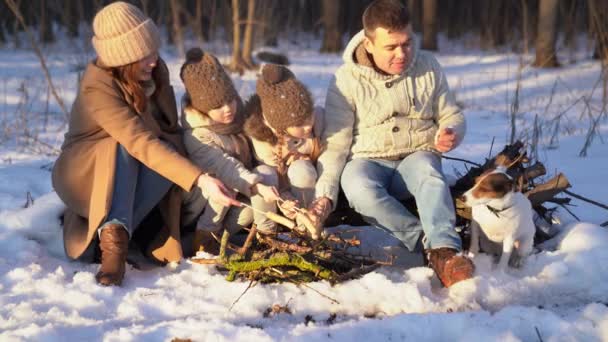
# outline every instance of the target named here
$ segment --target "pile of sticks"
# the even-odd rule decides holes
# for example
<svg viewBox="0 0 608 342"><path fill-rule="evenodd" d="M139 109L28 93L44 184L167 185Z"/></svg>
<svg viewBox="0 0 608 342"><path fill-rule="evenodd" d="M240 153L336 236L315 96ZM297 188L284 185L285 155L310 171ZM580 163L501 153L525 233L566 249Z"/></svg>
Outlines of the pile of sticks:
<svg viewBox="0 0 608 342"><path fill-rule="evenodd" d="M509 166L507 172L514 180L517 190L526 195L530 201L535 211L544 222L542 226L550 226L560 221L555 214L557 208L561 207L578 221L580 219L568 208L573 197L583 201L603 208L608 210L608 206L576 194L569 190L571 185L566 176L561 172L550 178L546 179L546 168L541 162L529 160L522 141L517 141L511 145L508 145L493 158L486 159L485 163L469 169L467 173L460 177L450 190L455 201L458 225L467 227L471 219L471 209L465 206L460 199L461 195L474 185L475 178L489 169L495 168L497 159L506 160ZM539 243L551 237L546 230L539 228L537 223L535 242ZM465 161L470 164L475 163Z"/></svg>
<svg viewBox="0 0 608 342"><path fill-rule="evenodd" d="M357 254L350 253L349 249L360 245L360 241L356 238L343 238L340 233L330 234L325 234L321 239L315 240L295 229L275 234L258 234L255 225L249 230L246 240L241 247L235 246L229 242L230 234L224 230L220 243L220 253L217 259L205 259L191 258L192 262L203 264L215 264L220 269L228 272L225 280L232 281L240 279L264 283L289 282L298 284L322 280L326 280L333 284L355 278L372 271L387 263Z"/></svg>

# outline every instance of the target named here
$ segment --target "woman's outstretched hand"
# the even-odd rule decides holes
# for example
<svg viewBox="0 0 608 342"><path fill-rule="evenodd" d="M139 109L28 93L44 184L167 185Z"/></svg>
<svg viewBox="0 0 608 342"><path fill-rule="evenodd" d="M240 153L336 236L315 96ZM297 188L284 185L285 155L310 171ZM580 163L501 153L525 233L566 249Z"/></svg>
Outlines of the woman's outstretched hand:
<svg viewBox="0 0 608 342"><path fill-rule="evenodd" d="M208 195L210 199L225 206L241 206L240 202L235 199L232 191L231 191L218 179L205 174L201 174L197 180L197 185L203 193Z"/></svg>

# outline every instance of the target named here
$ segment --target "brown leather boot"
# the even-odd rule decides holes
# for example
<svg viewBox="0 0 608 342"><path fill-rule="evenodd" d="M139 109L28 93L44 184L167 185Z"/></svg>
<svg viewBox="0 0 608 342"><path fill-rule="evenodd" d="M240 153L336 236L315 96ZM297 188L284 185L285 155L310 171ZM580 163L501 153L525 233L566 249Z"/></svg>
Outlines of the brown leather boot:
<svg viewBox="0 0 608 342"><path fill-rule="evenodd" d="M99 284L106 286L116 286L120 285L124 277L125 271L125 266L128 250L129 237L127 231L122 225L116 224L110 224L103 228L100 235L101 267L96 275L96 279Z"/></svg>
<svg viewBox="0 0 608 342"><path fill-rule="evenodd" d="M197 252L202 251L215 255L219 255L220 244L214 237L212 232L197 229L194 233L193 244L193 253L196 255Z"/></svg>
<svg viewBox="0 0 608 342"><path fill-rule="evenodd" d="M449 287L457 282L471 278L474 272L474 265L471 260L461 255L453 248L442 248L432 249L427 251L427 255L429 266L434 270L442 284L446 287Z"/></svg>

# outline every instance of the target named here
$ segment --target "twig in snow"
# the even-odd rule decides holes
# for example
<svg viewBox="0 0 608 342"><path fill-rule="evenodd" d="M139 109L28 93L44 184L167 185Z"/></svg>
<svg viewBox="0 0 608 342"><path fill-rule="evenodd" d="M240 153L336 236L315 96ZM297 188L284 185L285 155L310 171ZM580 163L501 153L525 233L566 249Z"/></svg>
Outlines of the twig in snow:
<svg viewBox="0 0 608 342"><path fill-rule="evenodd" d="M246 293L249 289L253 287L256 282L256 280L254 279L252 279L247 287L239 297L233 302L228 311L231 311L232 309L238 302Z"/></svg>
<svg viewBox="0 0 608 342"><path fill-rule="evenodd" d="M26 33L29 39L33 49L40 61L43 71L53 95L58 103L64 114L65 118L68 118L69 114L61 98L58 94L53 84L50 74L46 65L44 57L33 36L29 30L27 25L17 5L14 0L4 0L17 19Z"/></svg>
<svg viewBox="0 0 608 342"><path fill-rule="evenodd" d="M301 283L298 285L302 285L314 291L323 297L327 298L328 299L332 302L336 304L341 304L337 300L332 298L327 295L324 294L310 286L305 283Z"/></svg>
<svg viewBox="0 0 608 342"><path fill-rule="evenodd" d="M567 208L565 204L560 204L561 207L565 210L578 221L580 222L581 221L580 218L575 215L572 211Z"/></svg>
<svg viewBox="0 0 608 342"><path fill-rule="evenodd" d="M543 342L543 340L538 328L538 327L535 326L535 330L538 338L540 342Z"/></svg>
<svg viewBox="0 0 608 342"><path fill-rule="evenodd" d="M492 154L494 144L495 140L495 136L493 136L492 139L490 148L489 153L487 159L490 159ZM482 165L477 165L480 166Z"/></svg>

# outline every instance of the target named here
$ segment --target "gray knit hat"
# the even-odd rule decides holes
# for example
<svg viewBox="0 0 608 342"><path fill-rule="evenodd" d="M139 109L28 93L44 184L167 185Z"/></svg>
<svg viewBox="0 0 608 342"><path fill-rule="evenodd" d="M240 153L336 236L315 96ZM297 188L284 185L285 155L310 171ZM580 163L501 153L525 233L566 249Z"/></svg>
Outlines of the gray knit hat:
<svg viewBox="0 0 608 342"><path fill-rule="evenodd" d="M186 55L186 61L183 65L180 72L180 76L190 97L191 103L193 107L203 113L208 113L210 110L218 108L225 104L229 103L234 99L238 98L238 94L231 79L226 72L215 56L204 52L199 48L193 48L188 51Z"/></svg>
<svg viewBox="0 0 608 342"><path fill-rule="evenodd" d="M263 116L271 127L276 130L282 131L289 127L300 126L313 116L313 102L310 93L303 84L296 79L294 74L287 68L283 66L274 64L267 64L263 67L261 77L257 80L256 89L257 95L259 96L262 109Z"/></svg>
<svg viewBox="0 0 608 342"><path fill-rule="evenodd" d="M93 21L93 30L94 34L92 42L100 61L104 66L111 67L121 66L133 63L142 59L157 51L160 46L160 36L158 28L151 19L146 17L136 6L127 3L118 1L106 6L97 13Z"/></svg>

